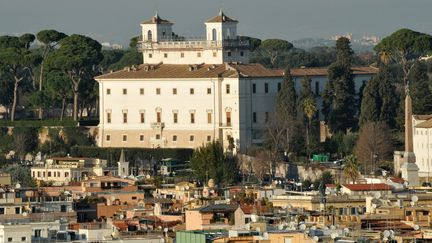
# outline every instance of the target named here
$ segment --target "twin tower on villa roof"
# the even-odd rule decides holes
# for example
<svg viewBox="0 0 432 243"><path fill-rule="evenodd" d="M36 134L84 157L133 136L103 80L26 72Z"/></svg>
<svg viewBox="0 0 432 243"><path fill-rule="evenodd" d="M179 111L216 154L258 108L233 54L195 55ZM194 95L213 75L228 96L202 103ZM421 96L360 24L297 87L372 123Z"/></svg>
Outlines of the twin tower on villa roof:
<svg viewBox="0 0 432 243"><path fill-rule="evenodd" d="M144 64L156 64L160 63L169 64L197 64L201 63L212 64L221 64L227 62L235 62L248 63L249 55L249 41L237 35L237 25L238 21L227 16L221 10L218 15L210 19L205 22L206 30L206 37L201 39L183 37L175 34L172 29L173 23L160 17L158 13L150 19L141 23L142 33L140 45L140 49L143 54Z"/></svg>

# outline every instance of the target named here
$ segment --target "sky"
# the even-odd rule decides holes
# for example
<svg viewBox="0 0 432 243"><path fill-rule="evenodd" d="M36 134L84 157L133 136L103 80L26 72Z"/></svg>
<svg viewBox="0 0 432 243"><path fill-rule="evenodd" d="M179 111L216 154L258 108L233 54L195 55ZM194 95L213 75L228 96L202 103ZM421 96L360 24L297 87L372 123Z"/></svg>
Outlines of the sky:
<svg viewBox="0 0 432 243"><path fill-rule="evenodd" d="M256 37L261 39L278 38L289 40L296 40L304 38L323 38L341 34L352 33L356 36L368 35L385 36L401 28L408 28L427 33L432 34L432 0L0 0L0 35L16 35L28 32L35 33L44 29L54 29L70 34L75 33L87 35L101 42L108 42L126 45L131 37L139 35L140 31L139 23L152 17L157 10L162 18L175 22L174 31L180 35L192 37L203 36L204 32L204 21L218 14L220 7L228 16L239 20L238 34Z"/></svg>

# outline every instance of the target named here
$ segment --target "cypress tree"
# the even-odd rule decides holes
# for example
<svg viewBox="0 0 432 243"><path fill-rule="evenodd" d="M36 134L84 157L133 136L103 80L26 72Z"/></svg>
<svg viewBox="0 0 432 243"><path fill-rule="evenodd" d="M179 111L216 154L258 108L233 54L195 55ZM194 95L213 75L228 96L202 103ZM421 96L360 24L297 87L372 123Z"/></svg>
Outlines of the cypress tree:
<svg viewBox="0 0 432 243"><path fill-rule="evenodd" d="M284 75L284 79L282 83L281 89L278 94L276 102L276 112L280 118L285 121L290 122L294 120L297 114L297 95L295 90L295 86L294 82L290 73L290 68L286 68Z"/></svg>
<svg viewBox="0 0 432 243"><path fill-rule="evenodd" d="M329 81L323 95L323 111L327 124L332 132L342 131L344 132L348 129L356 127L357 123L356 119L357 111L357 104L355 96L355 87L351 65L353 56L353 52L351 48L349 39L342 37L336 41L337 59L328 69L328 75Z"/></svg>
<svg viewBox="0 0 432 243"><path fill-rule="evenodd" d="M408 79L411 83L410 88L411 86L410 92L413 102L413 114L428 114L432 112L432 95L431 91L429 87L429 79L427 75L427 67L425 63L417 61L412 68L410 73Z"/></svg>

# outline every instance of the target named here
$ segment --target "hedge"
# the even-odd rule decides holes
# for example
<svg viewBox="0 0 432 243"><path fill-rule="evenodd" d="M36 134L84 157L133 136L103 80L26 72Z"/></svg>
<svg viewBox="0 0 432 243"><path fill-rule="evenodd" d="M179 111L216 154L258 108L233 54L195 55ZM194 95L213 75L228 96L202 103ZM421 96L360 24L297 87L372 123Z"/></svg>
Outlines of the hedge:
<svg viewBox="0 0 432 243"><path fill-rule="evenodd" d="M111 161L116 161L119 159L121 151L123 149L125 153L126 160L131 161L135 161L139 159L148 159L152 157L158 160L165 158L173 158L182 160L189 161L193 153L193 149L181 148L158 148L154 149L150 148L105 148L91 146L75 146L70 148L70 155L77 157L85 157L105 159Z"/></svg>
<svg viewBox="0 0 432 243"><path fill-rule="evenodd" d="M58 120L50 119L46 120L16 120L12 122L13 121L7 120L0 120L0 127L50 127L55 126L72 127L76 127L78 126L78 122L70 119L66 119L62 121Z"/></svg>

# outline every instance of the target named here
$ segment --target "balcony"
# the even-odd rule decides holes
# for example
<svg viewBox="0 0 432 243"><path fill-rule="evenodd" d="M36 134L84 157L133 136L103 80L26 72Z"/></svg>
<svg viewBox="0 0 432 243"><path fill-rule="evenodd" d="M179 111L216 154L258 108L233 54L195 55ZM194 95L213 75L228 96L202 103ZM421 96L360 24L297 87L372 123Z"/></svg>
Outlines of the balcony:
<svg viewBox="0 0 432 243"><path fill-rule="evenodd" d="M249 41L244 39L236 38L238 39L226 39L222 41L216 41L201 39L196 39L174 40L164 41L158 42L154 42L140 41L138 45L141 51L147 50L160 49L189 49L200 48L204 49L221 48L236 48L245 49L249 48Z"/></svg>
<svg viewBox="0 0 432 243"><path fill-rule="evenodd" d="M152 122L151 125L152 129L159 129L159 130L164 128L165 126L166 125L162 122Z"/></svg>
<svg viewBox="0 0 432 243"><path fill-rule="evenodd" d="M232 128L232 123L230 122L226 122L228 123L219 123L219 128Z"/></svg>

